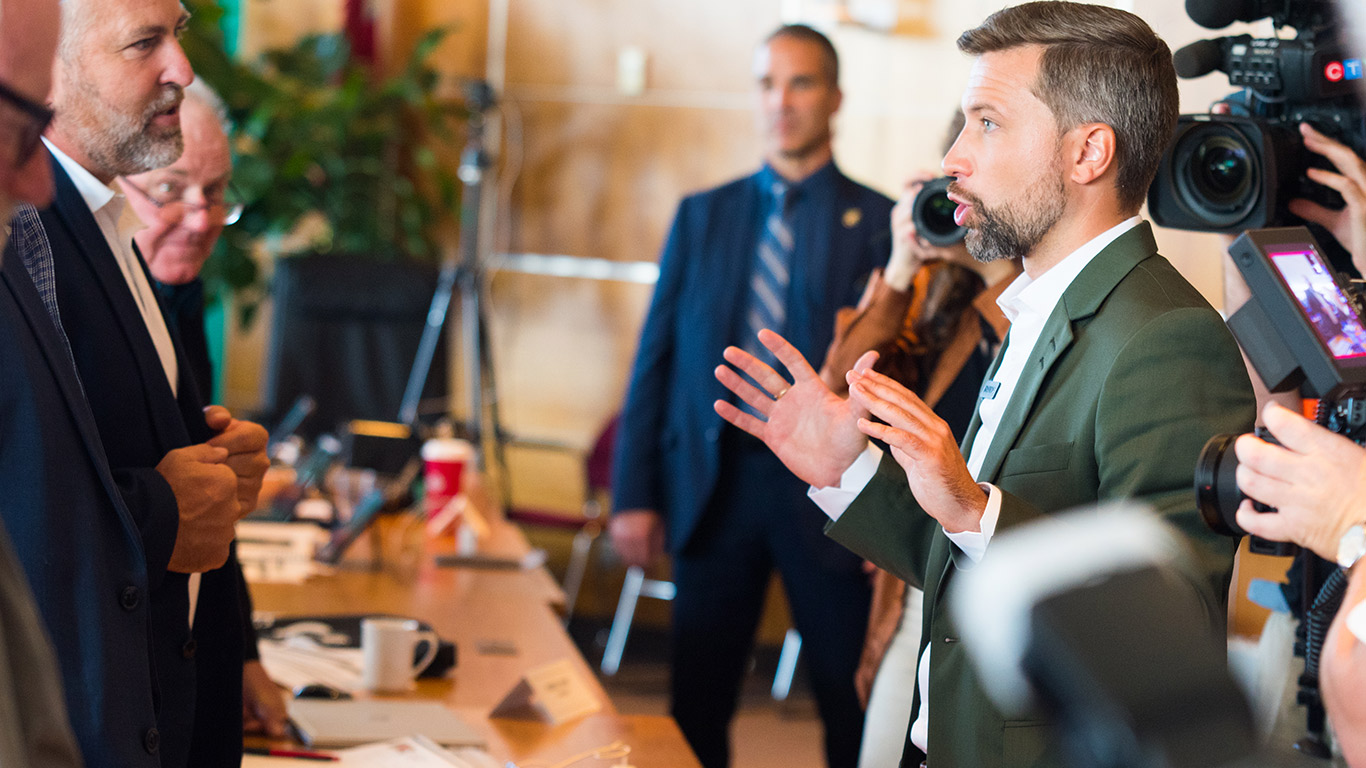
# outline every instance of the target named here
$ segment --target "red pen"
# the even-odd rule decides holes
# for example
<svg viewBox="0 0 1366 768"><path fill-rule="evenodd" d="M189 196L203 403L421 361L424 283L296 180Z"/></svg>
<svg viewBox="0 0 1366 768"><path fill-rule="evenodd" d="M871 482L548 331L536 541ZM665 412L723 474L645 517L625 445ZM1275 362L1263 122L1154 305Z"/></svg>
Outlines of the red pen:
<svg viewBox="0 0 1366 768"><path fill-rule="evenodd" d="M244 749L245 754L319 761L340 761L339 757L333 754L328 753L298 750L270 748L257 748L249 747Z"/></svg>

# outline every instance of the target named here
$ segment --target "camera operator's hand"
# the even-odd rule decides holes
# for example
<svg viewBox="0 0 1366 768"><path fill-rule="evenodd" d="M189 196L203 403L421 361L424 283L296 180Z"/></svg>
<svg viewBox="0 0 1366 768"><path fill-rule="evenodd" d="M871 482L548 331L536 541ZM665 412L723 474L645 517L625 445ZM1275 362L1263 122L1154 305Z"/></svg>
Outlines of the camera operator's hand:
<svg viewBox="0 0 1366 768"><path fill-rule="evenodd" d="M1362 273L1366 275L1366 162L1349 147L1321 133L1306 123L1301 123L1300 129L1306 148L1328 159L1338 173L1316 168L1307 168L1307 176L1312 181L1330 188L1341 194L1346 204L1344 208L1335 211L1305 199L1290 200L1290 211L1301 218L1325 226L1352 255L1353 262Z"/></svg>
<svg viewBox="0 0 1366 768"><path fill-rule="evenodd" d="M954 247L944 248L931 245L920 237L914 224L913 209L915 198L926 183L937 177L929 172L921 171L906 182L902 194L891 213L892 251L882 279L890 287L903 293L908 290L916 275L925 262L947 260L954 256Z"/></svg>
<svg viewBox="0 0 1366 768"><path fill-rule="evenodd" d="M1246 499L1237 511L1237 523L1253 535L1269 540L1293 542L1330 561L1336 559L1339 540L1347 528L1366 518L1366 449L1272 402L1263 409L1264 424L1282 445L1273 445L1251 435L1240 436L1234 446L1239 463L1236 475L1238 487L1248 496L1278 509L1277 513L1258 513Z"/></svg>

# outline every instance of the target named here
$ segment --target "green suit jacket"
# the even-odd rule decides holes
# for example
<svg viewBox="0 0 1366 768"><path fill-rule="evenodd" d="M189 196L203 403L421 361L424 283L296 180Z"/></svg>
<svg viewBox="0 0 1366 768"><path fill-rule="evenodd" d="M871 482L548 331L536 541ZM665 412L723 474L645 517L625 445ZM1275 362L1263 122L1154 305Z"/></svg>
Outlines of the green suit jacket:
<svg viewBox="0 0 1366 768"><path fill-rule="evenodd" d="M1213 434L1250 431L1256 411L1253 393L1238 347L1219 315L1156 249L1150 226L1144 222L1113 241L1076 277L1047 321L1015 389L977 479L998 486L1003 498L996 533L1069 508L1114 499L1139 499L1151 505L1184 536L1192 548L1191 568L1213 624L1222 628L1236 541L1210 533L1198 513L1193 487L1194 466L1201 447ZM872 481L826 533L852 550L925 591L921 651L932 642L929 694L932 704L927 747L932 768L1052 765L1058 760L1047 742L1042 716L1010 721L993 707L980 686L946 608L956 557L963 557L911 495L903 469L887 454ZM967 456L981 421L975 416L961 449Z"/></svg>

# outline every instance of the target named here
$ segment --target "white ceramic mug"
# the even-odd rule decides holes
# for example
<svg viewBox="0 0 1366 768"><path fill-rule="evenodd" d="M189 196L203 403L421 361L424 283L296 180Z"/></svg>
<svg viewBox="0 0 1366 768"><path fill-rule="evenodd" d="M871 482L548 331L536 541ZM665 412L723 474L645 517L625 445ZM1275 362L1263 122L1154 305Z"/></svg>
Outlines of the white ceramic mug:
<svg viewBox="0 0 1366 768"><path fill-rule="evenodd" d="M376 617L363 619L361 623L362 685L367 690L378 692L406 692L413 688L416 675L430 664L438 650L439 640L434 632L422 630L418 621L412 619ZM419 643L425 641L429 645L422 659L414 663L414 653Z"/></svg>

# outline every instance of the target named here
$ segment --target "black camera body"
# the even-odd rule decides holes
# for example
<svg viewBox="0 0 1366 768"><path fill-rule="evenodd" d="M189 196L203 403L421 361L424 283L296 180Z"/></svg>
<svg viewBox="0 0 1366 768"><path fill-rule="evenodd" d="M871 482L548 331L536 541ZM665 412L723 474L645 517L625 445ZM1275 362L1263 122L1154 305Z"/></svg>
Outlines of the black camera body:
<svg viewBox="0 0 1366 768"><path fill-rule="evenodd" d="M1309 181L1304 174L1309 166L1332 170L1330 163L1305 148L1297 126L1306 122L1361 154L1366 154L1366 117L1355 94L1356 81L1366 76L1362 59L1347 56L1337 39L1332 8L1319 0L1243 1L1217 5L1188 0L1187 14L1207 27L1272 15L1277 26L1290 25L1300 32L1294 39L1235 36L1198 41L1181 49L1173 56L1178 74L1186 79L1217 71L1225 72L1231 84L1244 90L1221 101L1228 114L1182 115L1148 194L1149 213L1158 225L1177 229L1231 233L1299 222L1288 210L1288 201L1302 197L1335 209L1344 205L1338 193Z"/></svg>

